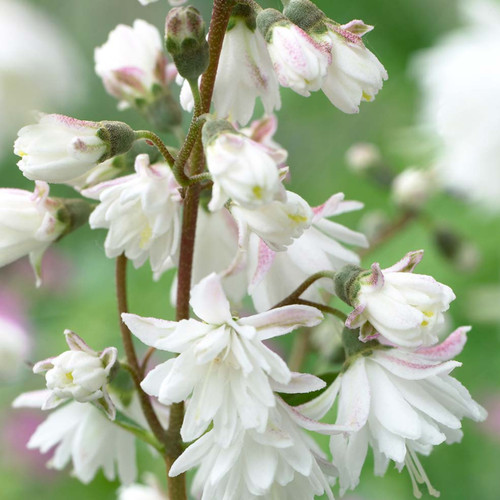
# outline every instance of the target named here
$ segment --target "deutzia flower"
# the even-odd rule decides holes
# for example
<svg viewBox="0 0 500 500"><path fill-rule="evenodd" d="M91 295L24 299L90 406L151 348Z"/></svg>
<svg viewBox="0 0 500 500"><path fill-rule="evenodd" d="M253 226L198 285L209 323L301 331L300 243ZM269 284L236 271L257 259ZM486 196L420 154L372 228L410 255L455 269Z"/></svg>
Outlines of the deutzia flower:
<svg viewBox="0 0 500 500"><path fill-rule="evenodd" d="M272 251L283 251L310 226L313 216L312 210L305 200L295 193L286 191L286 201L277 200L253 209L248 209L235 203L231 204L230 211L239 224L243 240L248 230L258 235Z"/></svg>
<svg viewBox="0 0 500 500"><path fill-rule="evenodd" d="M268 149L242 134L237 133L227 122L219 121L211 121L206 123L203 129L203 138L206 155L207 167L212 176L213 184L212 198L209 204L209 209L213 211L220 209L230 198L244 207L252 208L271 202L277 195L282 188L278 168L283 158L277 158L275 154L270 155Z"/></svg>
<svg viewBox="0 0 500 500"><path fill-rule="evenodd" d="M395 345L412 348L436 343L438 339L436 334L444 320L443 314L449 307L450 302L456 298L453 291L447 286L426 275L413 274L412 272L423 256L423 250L409 253L397 263L389 268L381 270L378 262L372 265L371 271L353 271L360 273L352 291L343 296L339 291L341 298L355 308L346 319L347 328L361 328L361 337L370 337L375 334L379 334ZM335 279L343 277L340 272Z"/></svg>
<svg viewBox="0 0 500 500"><path fill-rule="evenodd" d="M299 237L283 251L275 253L256 235L251 236L248 251L249 292L258 311L263 311L271 308L295 290L303 281L316 272L331 270L336 271L348 263L353 264L359 263L359 258L356 253L344 247L341 243L363 246L367 246L366 237L326 218L362 208L362 203L351 201L343 201L344 195L339 193L334 195L322 205L313 208L313 216L311 226ZM319 290L324 288L333 294L333 288L327 280L318 280L303 296L303 298L322 302Z"/></svg>
<svg viewBox="0 0 500 500"><path fill-rule="evenodd" d="M313 418L320 418L333 403L339 392L337 426L352 425L358 429L353 433L332 435L330 444L334 464L339 468L341 492L356 486L367 454L368 445L372 447L375 460L375 474L382 475L386 472L389 460L394 461L399 470L406 466L412 480L415 497L420 498L418 483L426 483L431 495L440 495L432 487L417 456L417 452L428 456L435 444L459 442L462 436L460 419L467 417L479 422L487 417L485 410L472 399L467 389L448 374L455 368L462 365L458 362L449 360L460 353L466 341L466 332L471 328L463 327L455 331L442 344L412 352L401 349L362 344L352 337L350 344L357 342L356 348L351 351L346 369L336 380L329 389L313 402L304 405L299 409ZM316 408L312 413L308 409Z"/></svg>
<svg viewBox="0 0 500 500"><path fill-rule="evenodd" d="M14 153L22 158L17 164L28 179L57 183L62 183L73 180L87 173L98 164L113 156L127 152L135 140L134 132L126 124L118 122L93 122L78 120L74 118L55 114L39 114L38 123L23 127L19 132L14 147Z"/></svg>
<svg viewBox="0 0 500 500"><path fill-rule="evenodd" d="M163 44L158 28L142 20L134 20L133 26L119 25L110 33L107 42L102 46L95 49L95 71L102 79L107 92L120 100L119 108L123 109L136 104L138 100L149 102L154 100L155 85L162 89L175 79L176 73L174 64L169 64L163 50Z"/></svg>
<svg viewBox="0 0 500 500"><path fill-rule="evenodd" d="M190 304L200 320L192 319L175 322L123 314L123 320L134 334L144 343L158 349L178 353L180 355L159 365L149 372L141 385L148 394L158 397L160 403L167 404L183 401L191 396L181 431L182 440L188 442L200 437L213 419L215 431L221 443L231 444L240 424L246 429L257 429L260 433L266 428L269 409L275 406L275 398L270 383L271 379L284 385L291 381L291 373L283 360L263 344L264 340L285 334L300 326L312 326L320 322L322 315L316 308L298 305L279 308L257 315L236 319L232 317L229 304L221 284L220 277L213 273L204 279L192 289Z"/></svg>
<svg viewBox="0 0 500 500"><path fill-rule="evenodd" d="M86 484L90 482L101 467L106 478L111 481L118 477L122 484L130 484L136 479L137 473L135 454L135 437L129 432L111 422L101 411L91 404L73 401L53 411L32 435L27 445L29 449L39 449L42 454L55 447L54 453L47 466L62 471L70 460L73 466L73 474L82 482ZM49 395L49 391L42 390L21 394L12 405L17 408L24 407L41 408ZM137 403L134 399L127 408L122 408L116 399L114 404L123 410L126 415L140 423L144 423Z"/></svg>
<svg viewBox="0 0 500 500"><path fill-rule="evenodd" d="M96 199L101 202L91 215L89 222L92 229L105 228L109 229L105 242L105 250L108 258L114 258L123 253L131 260L137 269L149 258L155 279L159 279L162 273L174 265L180 238L181 221L180 216L181 200L176 181L168 165L159 163L150 166L148 154L137 155L135 166L136 173L105 182L82 192L85 196Z"/></svg>
<svg viewBox="0 0 500 500"><path fill-rule="evenodd" d="M0 266L4 266L28 254L37 277L37 285L41 284L40 275L41 259L48 246L62 235L66 229L66 224L58 220L57 213L62 204L48 197L49 187L45 182L37 182L34 193L22 190L4 188L0 189L0 233L2 237L0 244Z"/></svg>
<svg viewBox="0 0 500 500"><path fill-rule="evenodd" d="M355 20L340 26L327 21L328 34L331 44L332 61L328 68L327 75L321 88L325 94L334 105L345 113L358 113L360 101L371 101L382 87L383 83L388 77L387 72L376 56L365 47L361 37L366 33L372 30L373 26L366 25L361 21Z"/></svg>
<svg viewBox="0 0 500 500"><path fill-rule="evenodd" d="M323 453L313 439L303 432L300 422L306 420L295 411L278 399L276 406L270 411L268 423L263 431L249 430L239 427L235 433L233 440L226 445L220 445L214 428L187 448L171 467L170 475L175 476L199 465L192 487L193 495L202 500L220 499L225 498L251 500L255 499L270 500L313 500L318 496L325 494L329 500L333 500L330 484L337 470L323 458Z"/></svg>
<svg viewBox="0 0 500 500"><path fill-rule="evenodd" d="M256 98L261 97L265 112L269 114L275 109L279 109L281 104L278 81L264 40L260 32L255 29L255 19L249 6L238 6L238 12L234 11L223 43L213 96L213 100L217 116L244 125L249 121L253 114Z"/></svg>
<svg viewBox="0 0 500 500"><path fill-rule="evenodd" d="M266 9L257 16L257 23L268 45L268 50L276 72L279 82L282 86L287 87L304 96L309 96L311 91L319 90L322 86L332 59L332 43L326 34L318 35L314 39L302 29L289 21L280 13L272 9Z"/></svg>
<svg viewBox="0 0 500 500"><path fill-rule="evenodd" d="M68 399L73 399L79 402L92 402L105 411L111 419L115 419L115 409L106 388L113 368L117 359L117 349L113 347L108 347L100 353L93 351L78 335L66 329L65 334L66 340L70 349L57 356L36 363L33 368L33 373L40 373L45 372L46 383L49 390L49 396L40 408L44 410L55 408Z"/></svg>

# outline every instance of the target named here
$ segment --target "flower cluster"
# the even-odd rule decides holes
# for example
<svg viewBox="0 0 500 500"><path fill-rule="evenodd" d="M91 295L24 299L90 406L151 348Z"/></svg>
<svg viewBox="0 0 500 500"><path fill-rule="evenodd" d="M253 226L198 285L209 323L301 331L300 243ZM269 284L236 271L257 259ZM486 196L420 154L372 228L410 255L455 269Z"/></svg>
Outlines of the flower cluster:
<svg viewBox="0 0 500 500"><path fill-rule="evenodd" d="M364 208L361 202L344 200L344 193L331 194L320 206L312 206L289 186L288 152L273 139L278 120L272 113L281 107L280 84L306 97L320 89L337 108L348 114L358 112L361 101L372 101L387 77L385 69L361 38L373 28L358 19L342 25L330 19L309 0L288 0L283 10L263 9L254 1L228 2L216 0L208 38L201 13L174 0L166 18L165 49L158 28L138 19L130 26L119 25L95 52L95 69L108 93L118 100L120 109L133 108L159 131L181 140L175 147L150 130L134 130L122 121L84 121L56 114L40 114L37 122L20 129L14 148L22 174L36 182L35 193L0 188L0 266L29 254L39 276L41 254L47 247L84 223L107 232L103 246L107 257L116 260L116 290L125 359L119 361L115 346L96 352L70 330L65 331L69 351L34 364L33 372L44 373L47 390L19 395L13 405L53 410L27 444L44 452L56 447L50 465L60 470L71 460L76 477L87 484L101 467L107 479L120 478L119 498L166 498L159 488L136 484L135 441L142 440L166 459L171 500L184 499L183 473L197 467L191 489L196 499L311 500L321 494L333 500L332 487L339 478L341 492L356 486L370 445L374 452L376 474L384 474L390 461L408 469L418 498L419 484L426 483L431 494L435 494L416 453L428 455L435 445L460 440L461 418L485 419L485 412L449 372L460 364L452 360L465 346L465 326L438 344L445 313L455 296L451 289L428 276L412 273L423 252L411 252L393 267L364 269L354 247L367 248L366 236L335 221L338 216ZM284 361L278 339L321 324L327 313L345 328L342 334L327 331L345 350L338 371L321 376L299 372L301 362ZM170 295L177 312L175 322L127 312L126 264L129 259L137 269L149 260L154 280L170 269L177 269ZM179 101L194 114L184 139L181 109L172 92L173 81L183 81ZM48 182L66 184L76 189L78 198L48 198ZM313 433L330 437L330 454L318 446ZM170 353L149 370L148 362L155 351ZM132 335L150 348L140 360ZM258 97L266 115L251 122ZM348 316L330 304L342 300L352 309ZM366 153L355 164L377 163L380 159ZM405 178L398 183L405 199ZM253 304L254 314L244 311Z"/></svg>

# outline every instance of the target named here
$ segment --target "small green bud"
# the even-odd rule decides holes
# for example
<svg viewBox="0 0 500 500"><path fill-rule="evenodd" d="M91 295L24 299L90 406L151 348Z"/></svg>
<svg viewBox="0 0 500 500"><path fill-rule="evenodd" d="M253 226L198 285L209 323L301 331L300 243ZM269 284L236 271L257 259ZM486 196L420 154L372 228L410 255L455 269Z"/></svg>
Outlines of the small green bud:
<svg viewBox="0 0 500 500"><path fill-rule="evenodd" d="M324 23L326 16L316 5L309 0L291 0L285 8L283 12L286 17L295 24L308 33L322 33L327 29Z"/></svg>
<svg viewBox="0 0 500 500"><path fill-rule="evenodd" d="M360 288L359 279L363 276L368 274L371 272L354 265L346 265L336 274L334 279L335 293L339 298L350 306L354 307L354 303Z"/></svg>
<svg viewBox="0 0 500 500"><path fill-rule="evenodd" d="M228 132L238 134L238 133L230 123L224 120L218 120L208 119L205 123L202 130L202 140L205 147L215 140L220 134L224 132Z"/></svg>
<svg viewBox="0 0 500 500"><path fill-rule="evenodd" d="M166 49L172 56L178 71L181 76L191 81L196 81L199 76L205 71L208 66L209 60L209 47L205 37L205 24L201 15L198 10L193 7L189 6L187 7L180 7L172 9L167 16L166 21L165 33L166 39Z"/></svg>
<svg viewBox="0 0 500 500"><path fill-rule="evenodd" d="M272 36L272 28L278 25L282 25L286 26L291 24L289 20L280 12L278 10L269 8L261 11L257 16L256 21L257 27L265 39L268 44L271 40Z"/></svg>
<svg viewBox="0 0 500 500"><path fill-rule="evenodd" d="M249 30L253 32L256 28L256 13L249 5L239 4L234 7L228 24L227 31L229 31L234 28L234 27L238 21L243 21L246 25Z"/></svg>
<svg viewBox="0 0 500 500"><path fill-rule="evenodd" d="M65 229L61 234L58 240L87 223L90 215L96 206L83 199L54 198L54 201L60 203L60 207L56 213L56 218L65 225Z"/></svg>
<svg viewBox="0 0 500 500"><path fill-rule="evenodd" d="M101 140L107 144L108 148L107 152L99 159L99 163L118 155L124 154L130 150L136 139L134 130L125 123L117 121L103 121L99 123L100 127L96 134Z"/></svg>

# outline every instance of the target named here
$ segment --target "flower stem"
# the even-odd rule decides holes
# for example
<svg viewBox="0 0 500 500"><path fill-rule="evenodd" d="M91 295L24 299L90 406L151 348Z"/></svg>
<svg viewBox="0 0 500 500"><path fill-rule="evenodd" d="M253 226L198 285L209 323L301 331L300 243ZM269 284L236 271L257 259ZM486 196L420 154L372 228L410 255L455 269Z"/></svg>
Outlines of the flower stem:
<svg viewBox="0 0 500 500"><path fill-rule="evenodd" d="M338 309L334 308L330 306L315 302L302 299L297 299L296 304L303 305L307 305L316 308L325 313L330 314L335 316L344 322L346 321L347 315L343 312Z"/></svg>

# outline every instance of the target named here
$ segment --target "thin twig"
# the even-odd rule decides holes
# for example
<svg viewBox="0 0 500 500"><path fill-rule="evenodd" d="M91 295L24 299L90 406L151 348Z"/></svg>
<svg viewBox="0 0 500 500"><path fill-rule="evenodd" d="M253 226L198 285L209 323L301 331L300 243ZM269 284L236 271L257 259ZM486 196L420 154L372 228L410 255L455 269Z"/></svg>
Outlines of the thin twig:
<svg viewBox="0 0 500 500"><path fill-rule="evenodd" d="M309 306L314 307L325 313L333 315L345 322L347 318L346 314L339 310L330 306L315 302L301 299L297 299L296 304Z"/></svg>

